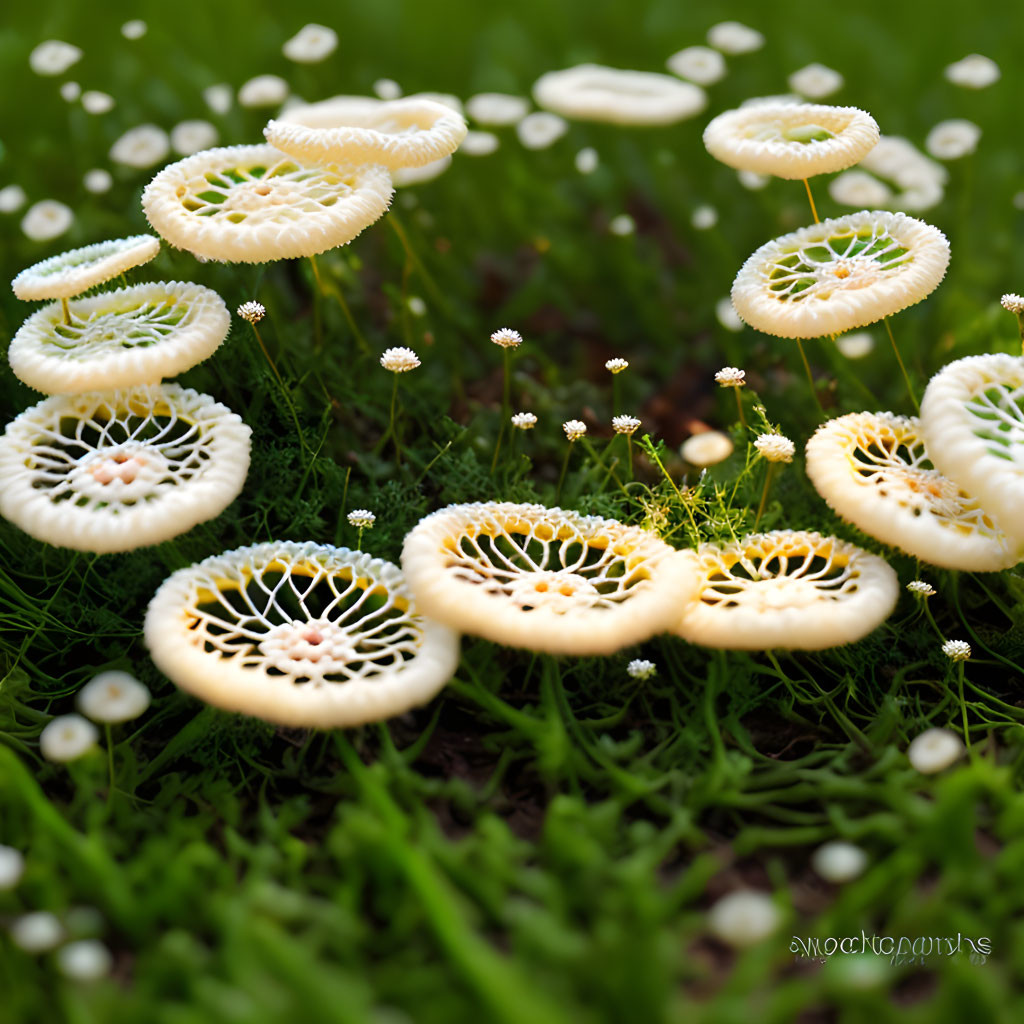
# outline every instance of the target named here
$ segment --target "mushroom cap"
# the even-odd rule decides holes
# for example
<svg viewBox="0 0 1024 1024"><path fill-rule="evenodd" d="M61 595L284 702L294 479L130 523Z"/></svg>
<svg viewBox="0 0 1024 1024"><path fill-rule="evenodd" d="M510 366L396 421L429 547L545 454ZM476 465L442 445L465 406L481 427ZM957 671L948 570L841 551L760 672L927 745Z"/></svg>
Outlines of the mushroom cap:
<svg viewBox="0 0 1024 1024"><path fill-rule="evenodd" d="M597 121L625 125L665 125L677 123L698 113L706 105L706 95L698 86L664 74L614 68L595 64L583 64L567 69L544 74L534 84L533 95L538 105L570 119Z"/></svg>
<svg viewBox="0 0 1024 1024"><path fill-rule="evenodd" d="M12 288L17 298L28 301L71 298L132 268L147 263L157 255L160 247L158 239L151 235L138 235L115 240L106 241L68 251L37 263L20 272L12 281Z"/></svg>
<svg viewBox="0 0 1024 1024"><path fill-rule="evenodd" d="M307 166L269 145L246 145L202 151L163 168L143 190L143 209L152 227L168 242L206 259L253 263L315 255L349 242L386 212L393 190L387 169L371 163L357 166L328 164Z"/></svg>
<svg viewBox="0 0 1024 1024"><path fill-rule="evenodd" d="M0 437L0 513L35 538L54 545L98 553L125 551L167 540L221 513L241 491L248 469L251 431L238 416L210 397L172 383L48 398L17 416Z"/></svg>
<svg viewBox="0 0 1024 1024"><path fill-rule="evenodd" d="M705 147L715 158L733 168L791 179L805 179L815 175L842 170L859 162L878 141L880 135L878 125L868 113L857 108L800 103L770 103L766 102L728 111L714 118L706 127L703 136Z"/></svg>
<svg viewBox="0 0 1024 1024"><path fill-rule="evenodd" d="M878 321L922 300L942 281L951 255L948 241L939 229L899 212L861 211L811 225L767 242L747 259L733 282L731 297L736 313L751 326L767 334L792 338L808 338L837 334Z"/></svg>
<svg viewBox="0 0 1024 1024"><path fill-rule="evenodd" d="M270 144L300 160L311 163L372 163L392 169L424 166L453 153L466 136L468 126L461 114L444 104L425 98L409 97L393 100L380 100L367 97L340 96L317 103L292 108L267 124L264 134Z"/></svg>
<svg viewBox="0 0 1024 1024"><path fill-rule="evenodd" d="M1008 536L1018 555L1024 554L1024 518L1020 515L1024 504L1024 359L1004 354L991 354L964 358L947 365L928 383L921 405L921 422L925 443L938 469L974 496Z"/></svg>
<svg viewBox="0 0 1024 1024"><path fill-rule="evenodd" d="M884 560L842 540L812 532L786 530L750 535L737 544L722 546L707 543L688 555L702 582L696 600L684 607L675 632L689 642L715 648L757 650L782 648L816 650L858 641L882 623L893 610L900 592L896 574Z"/></svg>
<svg viewBox="0 0 1024 1024"><path fill-rule="evenodd" d="M533 504L474 503L449 506L423 518L405 538L401 562L419 606L425 614L462 632L475 634L502 644L557 654L595 655L612 653L671 627L680 604L692 600L697 582L689 566L680 566L681 554L649 532L611 520Z"/></svg>
<svg viewBox="0 0 1024 1024"><path fill-rule="evenodd" d="M186 370L210 356L224 340L230 327L230 315L224 302L213 290L194 283L155 282L100 293L75 302L70 308L70 323L65 324L60 303L49 304L27 318L11 341L8 357L13 372L27 385L46 394L74 394L97 389L119 388L158 382Z"/></svg>
<svg viewBox="0 0 1024 1024"><path fill-rule="evenodd" d="M421 615L398 566L361 552L316 543L272 542L225 552L174 573L160 586L146 613L144 633L153 661L175 684L209 703L285 725L324 729L353 726L397 715L432 698L452 676L460 659L458 634Z"/></svg>
<svg viewBox="0 0 1024 1024"><path fill-rule="evenodd" d="M821 425L806 446L806 472L821 496L838 515L871 536L930 563L964 571L995 571L1011 566L1018 560L1013 546L978 501L933 467L918 419L883 413L851 413Z"/></svg>

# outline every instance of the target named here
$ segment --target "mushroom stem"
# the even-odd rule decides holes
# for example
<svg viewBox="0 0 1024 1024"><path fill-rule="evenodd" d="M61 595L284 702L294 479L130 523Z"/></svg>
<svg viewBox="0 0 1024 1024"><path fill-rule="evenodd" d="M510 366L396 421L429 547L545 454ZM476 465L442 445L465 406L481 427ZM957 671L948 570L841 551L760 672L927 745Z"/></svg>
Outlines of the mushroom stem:
<svg viewBox="0 0 1024 1024"><path fill-rule="evenodd" d="M888 317L884 317L883 320L890 342L898 363L906 385L907 391L917 412L920 412L920 406L913 389L904 363L893 335Z"/></svg>
<svg viewBox="0 0 1024 1024"><path fill-rule="evenodd" d="M756 531L765 508L776 464L772 462L768 462L761 498L755 518L753 529Z"/></svg>
<svg viewBox="0 0 1024 1024"><path fill-rule="evenodd" d="M820 222L811 190L808 179L804 178L803 180L814 220L816 224Z"/></svg>
<svg viewBox="0 0 1024 1024"><path fill-rule="evenodd" d="M64 325L71 325L69 304L66 298L61 297L62 317Z"/></svg>
<svg viewBox="0 0 1024 1024"><path fill-rule="evenodd" d="M733 388L735 396L739 419L741 426L746 430L748 426L742 404L741 397L741 389L737 386Z"/></svg>

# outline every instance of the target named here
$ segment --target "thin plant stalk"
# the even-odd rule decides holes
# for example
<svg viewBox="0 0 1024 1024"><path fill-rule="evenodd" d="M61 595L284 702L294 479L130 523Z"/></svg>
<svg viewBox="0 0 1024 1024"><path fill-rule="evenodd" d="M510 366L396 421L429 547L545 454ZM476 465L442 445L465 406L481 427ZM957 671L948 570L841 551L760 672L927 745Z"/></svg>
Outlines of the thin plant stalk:
<svg viewBox="0 0 1024 1024"><path fill-rule="evenodd" d="M808 179L804 177L803 181L815 223L820 223L820 221L809 183Z"/></svg>
<svg viewBox="0 0 1024 1024"><path fill-rule="evenodd" d="M908 393L915 408L919 413L920 407L914 391L906 368L900 353L893 334L888 317L884 317L883 321L894 353L900 368Z"/></svg>
<svg viewBox="0 0 1024 1024"><path fill-rule="evenodd" d="M769 461L767 468L760 501L755 518L753 529L756 531L766 506L767 500L770 490L775 468L775 463Z"/></svg>

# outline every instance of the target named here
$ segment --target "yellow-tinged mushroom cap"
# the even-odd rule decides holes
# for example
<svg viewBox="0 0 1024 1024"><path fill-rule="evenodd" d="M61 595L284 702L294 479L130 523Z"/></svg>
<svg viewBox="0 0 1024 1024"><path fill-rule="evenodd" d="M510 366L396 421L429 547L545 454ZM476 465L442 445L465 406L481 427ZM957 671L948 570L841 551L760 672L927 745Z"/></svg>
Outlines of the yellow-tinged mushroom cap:
<svg viewBox="0 0 1024 1024"><path fill-rule="evenodd" d="M220 514L240 493L248 472L251 431L238 416L209 397L171 383L48 398L17 417L0 437L0 513L35 538L54 545L98 553L125 551L164 541Z"/></svg>
<svg viewBox="0 0 1024 1024"><path fill-rule="evenodd" d="M681 604L691 599L697 583L692 569L680 565L681 554L649 532L614 521L538 505L506 503L477 503L449 506L426 517L406 536L401 563L422 612L460 631L480 635L498 643L558 654L608 654L670 628Z"/></svg>
<svg viewBox="0 0 1024 1024"><path fill-rule="evenodd" d="M777 531L749 536L737 544L722 546L707 544L687 554L701 581L696 600L683 607L675 632L692 643L714 648L761 650L776 648L814 650L850 643L863 638L886 619L895 606L900 591L896 574L884 560L842 540L812 532Z"/></svg>
<svg viewBox="0 0 1024 1024"><path fill-rule="evenodd" d="M459 659L459 635L421 615L397 566L361 552L313 543L273 542L226 552L174 573L161 586L149 605L143 630L153 661L176 685L213 705L290 726L326 729L359 725L402 713L431 699L453 675Z"/></svg>
<svg viewBox="0 0 1024 1024"><path fill-rule="evenodd" d="M934 468L924 444L920 420L886 413L853 413L832 420L818 428L806 446L806 471L818 492L838 515L873 537L933 564L966 571L994 571L1014 565L1018 559L1010 543L978 501Z"/></svg>
<svg viewBox="0 0 1024 1024"><path fill-rule="evenodd" d="M882 211L861 211L805 227L764 244L747 259L733 283L731 297L736 312L749 325L768 334L792 338L807 338L837 334L878 321L924 299L942 280L950 258L949 243L939 229L901 213Z"/></svg>
<svg viewBox="0 0 1024 1024"><path fill-rule="evenodd" d="M178 374L207 358L221 345L230 328L230 315L222 299L210 289L195 283L158 282L103 292L73 303L67 324L59 302L43 307L25 321L11 341L8 356L13 373L29 386L46 394L77 394L85 391L153 383Z"/></svg>
<svg viewBox="0 0 1024 1024"><path fill-rule="evenodd" d="M393 191L390 176L384 167L368 164L358 166L329 164L307 166L267 144L205 150L163 168L146 187L141 200L149 223L169 243L204 258L232 262L256 263L314 255L347 243L386 212Z"/></svg>

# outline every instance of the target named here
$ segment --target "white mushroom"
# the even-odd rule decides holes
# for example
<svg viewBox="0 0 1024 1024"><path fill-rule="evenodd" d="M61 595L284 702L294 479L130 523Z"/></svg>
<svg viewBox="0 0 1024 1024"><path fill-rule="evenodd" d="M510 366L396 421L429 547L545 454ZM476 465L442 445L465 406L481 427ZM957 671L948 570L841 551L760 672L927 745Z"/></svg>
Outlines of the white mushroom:
<svg viewBox="0 0 1024 1024"><path fill-rule="evenodd" d="M448 506L423 519L405 538L401 563L422 612L460 631L479 635L499 643L559 654L609 654L670 628L680 606L694 597L696 578L693 569L679 563L683 556L651 533L610 520L538 505L505 503L478 503Z"/></svg>
<svg viewBox="0 0 1024 1024"><path fill-rule="evenodd" d="M146 187L141 201L151 226L171 244L207 259L254 263L314 255L349 242L386 212L393 190L387 169L372 164L306 166L268 145L256 145L219 148L200 152L163 168Z"/></svg>
<svg viewBox="0 0 1024 1024"><path fill-rule="evenodd" d="M925 298L943 279L949 260L949 243L939 229L901 213L862 211L805 227L764 244L747 259L732 285L732 301L738 315L751 326L768 334L791 338L809 338L836 334L873 323Z"/></svg>
<svg viewBox="0 0 1024 1024"><path fill-rule="evenodd" d="M66 320L61 302L45 306L24 322L10 344L8 356L12 370L26 385L47 394L73 394L100 388L115 388L154 383L182 372L209 357L221 344L230 328L230 315L222 299L211 289L192 283L158 282L103 292L75 302Z"/></svg>
<svg viewBox="0 0 1024 1024"><path fill-rule="evenodd" d="M399 569L389 562L343 548L304 543L278 542L231 550L174 573L162 585L147 608L144 634L154 662L177 686L214 705L287 725L325 729L352 726L397 715L432 698L452 676L459 660L459 635L421 614Z"/></svg>
<svg viewBox="0 0 1024 1024"><path fill-rule="evenodd" d="M129 550L169 539L221 513L243 488L249 461L250 429L233 413L209 397L171 384L49 398L19 415L0 438L0 514L40 540L60 546L101 553Z"/></svg>
<svg viewBox="0 0 1024 1024"><path fill-rule="evenodd" d="M846 644L863 638L887 618L900 595L896 574L884 560L846 542L816 533L786 530L751 535L737 544L722 546L707 544L687 554L701 581L696 600L681 608L681 617L675 631L691 643L723 649L763 650L776 648L814 650Z"/></svg>
<svg viewBox="0 0 1024 1024"><path fill-rule="evenodd" d="M28 301L71 298L116 276L152 260L159 252L159 240L151 235L138 235L99 243L68 251L35 264L20 272L12 281L12 288L17 298Z"/></svg>
<svg viewBox="0 0 1024 1024"><path fill-rule="evenodd" d="M806 447L806 471L816 489L838 515L873 537L932 564L967 571L996 571L1017 563L1016 551L979 502L934 468L923 439L920 420L886 413L853 413L831 420L817 429Z"/></svg>
<svg viewBox="0 0 1024 1024"><path fill-rule="evenodd" d="M428 99L412 97L387 101L364 97L342 96L309 105L293 108L267 124L263 134L272 146L308 163L367 163L381 165L390 169L419 167L451 155L466 136L467 126L461 114L444 104Z"/></svg>

